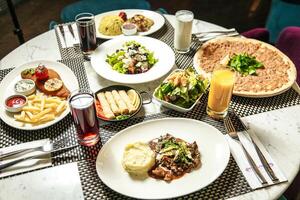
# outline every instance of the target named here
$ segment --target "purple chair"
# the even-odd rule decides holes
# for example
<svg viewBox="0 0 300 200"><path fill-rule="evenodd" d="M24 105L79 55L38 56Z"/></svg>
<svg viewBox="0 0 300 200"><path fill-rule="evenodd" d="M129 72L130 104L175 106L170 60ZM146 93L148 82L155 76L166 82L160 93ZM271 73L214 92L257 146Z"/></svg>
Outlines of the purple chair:
<svg viewBox="0 0 300 200"><path fill-rule="evenodd" d="M241 33L244 37L251 38L266 42L268 43L269 41L269 31L265 28L255 28L253 29L252 29L248 31Z"/></svg>
<svg viewBox="0 0 300 200"><path fill-rule="evenodd" d="M297 82L299 86L300 84L300 27L288 27L282 30L280 34L277 42L276 43L276 47L288 56L294 63L296 67L297 71Z"/></svg>
<svg viewBox="0 0 300 200"><path fill-rule="evenodd" d="M296 67L297 71L297 77L296 81L300 86L300 27L288 27L284 29L283 29L280 34L278 40L275 45L275 46L285 54L292 60ZM265 28L256 28L242 33L242 35L248 38L252 38L260 40L265 42L269 42L269 33L267 29Z"/></svg>

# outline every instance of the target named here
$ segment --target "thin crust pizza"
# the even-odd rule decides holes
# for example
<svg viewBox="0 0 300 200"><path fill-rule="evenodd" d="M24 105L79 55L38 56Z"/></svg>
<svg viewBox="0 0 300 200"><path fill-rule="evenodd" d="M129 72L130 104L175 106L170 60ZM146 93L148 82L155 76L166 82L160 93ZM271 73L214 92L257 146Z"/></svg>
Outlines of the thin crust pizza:
<svg viewBox="0 0 300 200"><path fill-rule="evenodd" d="M222 37L211 40L205 43L197 52L194 57L194 66L197 71L205 76L209 77L215 67L221 64L225 57L231 57L238 54L247 54L254 57L258 61L262 63L264 67L257 69L255 75L244 75L237 73L233 94L240 96L255 97L265 97L279 94L289 89L293 84L296 79L296 68L292 61L285 55L275 47L266 43L253 39L226 37Z"/></svg>

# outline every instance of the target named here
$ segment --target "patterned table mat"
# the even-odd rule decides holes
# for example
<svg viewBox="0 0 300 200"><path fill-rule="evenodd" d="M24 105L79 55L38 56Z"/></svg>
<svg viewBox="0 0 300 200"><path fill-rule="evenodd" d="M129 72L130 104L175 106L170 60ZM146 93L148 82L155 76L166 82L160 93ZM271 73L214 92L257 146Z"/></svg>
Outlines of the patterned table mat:
<svg viewBox="0 0 300 200"><path fill-rule="evenodd" d="M223 123L218 121L213 120L207 116L205 111L207 99L207 95L203 95L201 101L191 112L185 113L181 113L171 110L158 114L135 118L129 121L112 124L101 125L101 142L93 147L86 147L80 146L67 152L56 155L53 162L53 166L77 161L85 198L88 199L125 199L127 198L113 191L104 185L98 177L95 170L95 161L98 153L102 145L111 137L119 131L129 126L148 120L169 117L182 117L200 120L208 123L218 128L221 132L225 133ZM40 130L27 132L7 126L1 119L0 124L0 148L20 143L46 138L57 140L67 137L70 144L77 144L76 131L70 115L53 126ZM229 164L222 175L214 182L206 188L192 194L183 197L178 199L223 199L240 195L252 191L232 157L231 158ZM239 115L245 116L299 104L300 104L300 96L292 88L286 92L280 95L274 97L258 99L238 97L234 96L231 105ZM89 84L87 78L84 68L84 60L81 54L78 46L69 48L62 48L58 35L57 38L62 58L61 62L65 64L71 68L78 79L80 88L89 88ZM161 40L173 47L173 40L174 30L170 23L166 20L164 27L157 32L150 35ZM176 63L179 68L183 68L192 65L192 58L200 43L193 43L191 50L188 54L176 54ZM0 70L0 82L6 74L13 69L8 69L4 70Z"/></svg>

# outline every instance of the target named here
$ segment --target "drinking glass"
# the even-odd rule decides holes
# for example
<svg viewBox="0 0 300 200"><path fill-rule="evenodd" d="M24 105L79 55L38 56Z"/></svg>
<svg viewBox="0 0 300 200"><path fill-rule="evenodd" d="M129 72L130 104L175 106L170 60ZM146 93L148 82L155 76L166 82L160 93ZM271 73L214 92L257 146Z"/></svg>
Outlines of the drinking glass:
<svg viewBox="0 0 300 200"><path fill-rule="evenodd" d="M235 79L235 72L229 69L230 68L225 68L221 67L214 70L212 75L209 94L208 99L207 108L206 110L208 115L213 118L218 119L222 119L227 115L229 106L231 100Z"/></svg>
<svg viewBox="0 0 300 200"><path fill-rule="evenodd" d="M185 10L179 10L181 11L177 11L175 15L176 19L175 27L174 42L174 49L179 53L185 53L189 52L190 48L192 33L192 25L194 17L194 15L191 11Z"/></svg>
<svg viewBox="0 0 300 200"><path fill-rule="evenodd" d="M85 146L91 146L97 143L100 139L99 130L99 126L96 114L96 112L94 100L94 95L90 90L84 89L80 89L72 92L70 96L69 101L70 108L74 123L76 127L77 132L77 136L79 143Z"/></svg>
<svg viewBox="0 0 300 200"><path fill-rule="evenodd" d="M81 49L84 55L89 55L95 50L97 46L96 41L96 31L95 24L94 15L90 13L79 13L75 18L76 23L78 31L78 34L80 39L80 43Z"/></svg>

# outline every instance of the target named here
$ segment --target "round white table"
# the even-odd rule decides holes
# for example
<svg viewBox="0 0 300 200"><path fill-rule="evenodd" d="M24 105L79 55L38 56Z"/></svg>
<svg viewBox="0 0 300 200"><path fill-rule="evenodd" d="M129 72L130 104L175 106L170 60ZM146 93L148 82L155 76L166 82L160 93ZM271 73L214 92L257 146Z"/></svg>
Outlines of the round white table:
<svg viewBox="0 0 300 200"><path fill-rule="evenodd" d="M283 109L272 111L267 114L262 113L257 115L245 117L244 119L249 122L261 127L264 131L256 133L257 135L286 176L289 181L285 183L254 191L234 198L232 199L277 199L289 186L299 171L300 159L300 136L299 132L300 122L294 119L300 119L300 117L295 110L300 110L300 105ZM11 52L2 59L0 63L0 69L15 67L17 67L24 63L34 60L51 60L56 61L61 59L59 49L56 41L56 37L54 31L50 30L28 41ZM94 91L112 83L98 76L93 70L88 61L85 65L91 88ZM219 26L196 19L193 28L193 32L200 31L206 31L220 29L225 29ZM270 113L275 121L279 120L277 125L283 129L289 126L289 132L279 132L274 131L274 128L266 126L270 115ZM160 112L162 108L158 105L156 103L145 106L145 114L151 114ZM168 19L173 26L175 21L175 17L171 15L166 15L167 21ZM139 89L146 90L151 90L146 86L141 85ZM285 124L285 122L281 122L280 119L286 119L285 121L290 121L292 124Z"/></svg>

